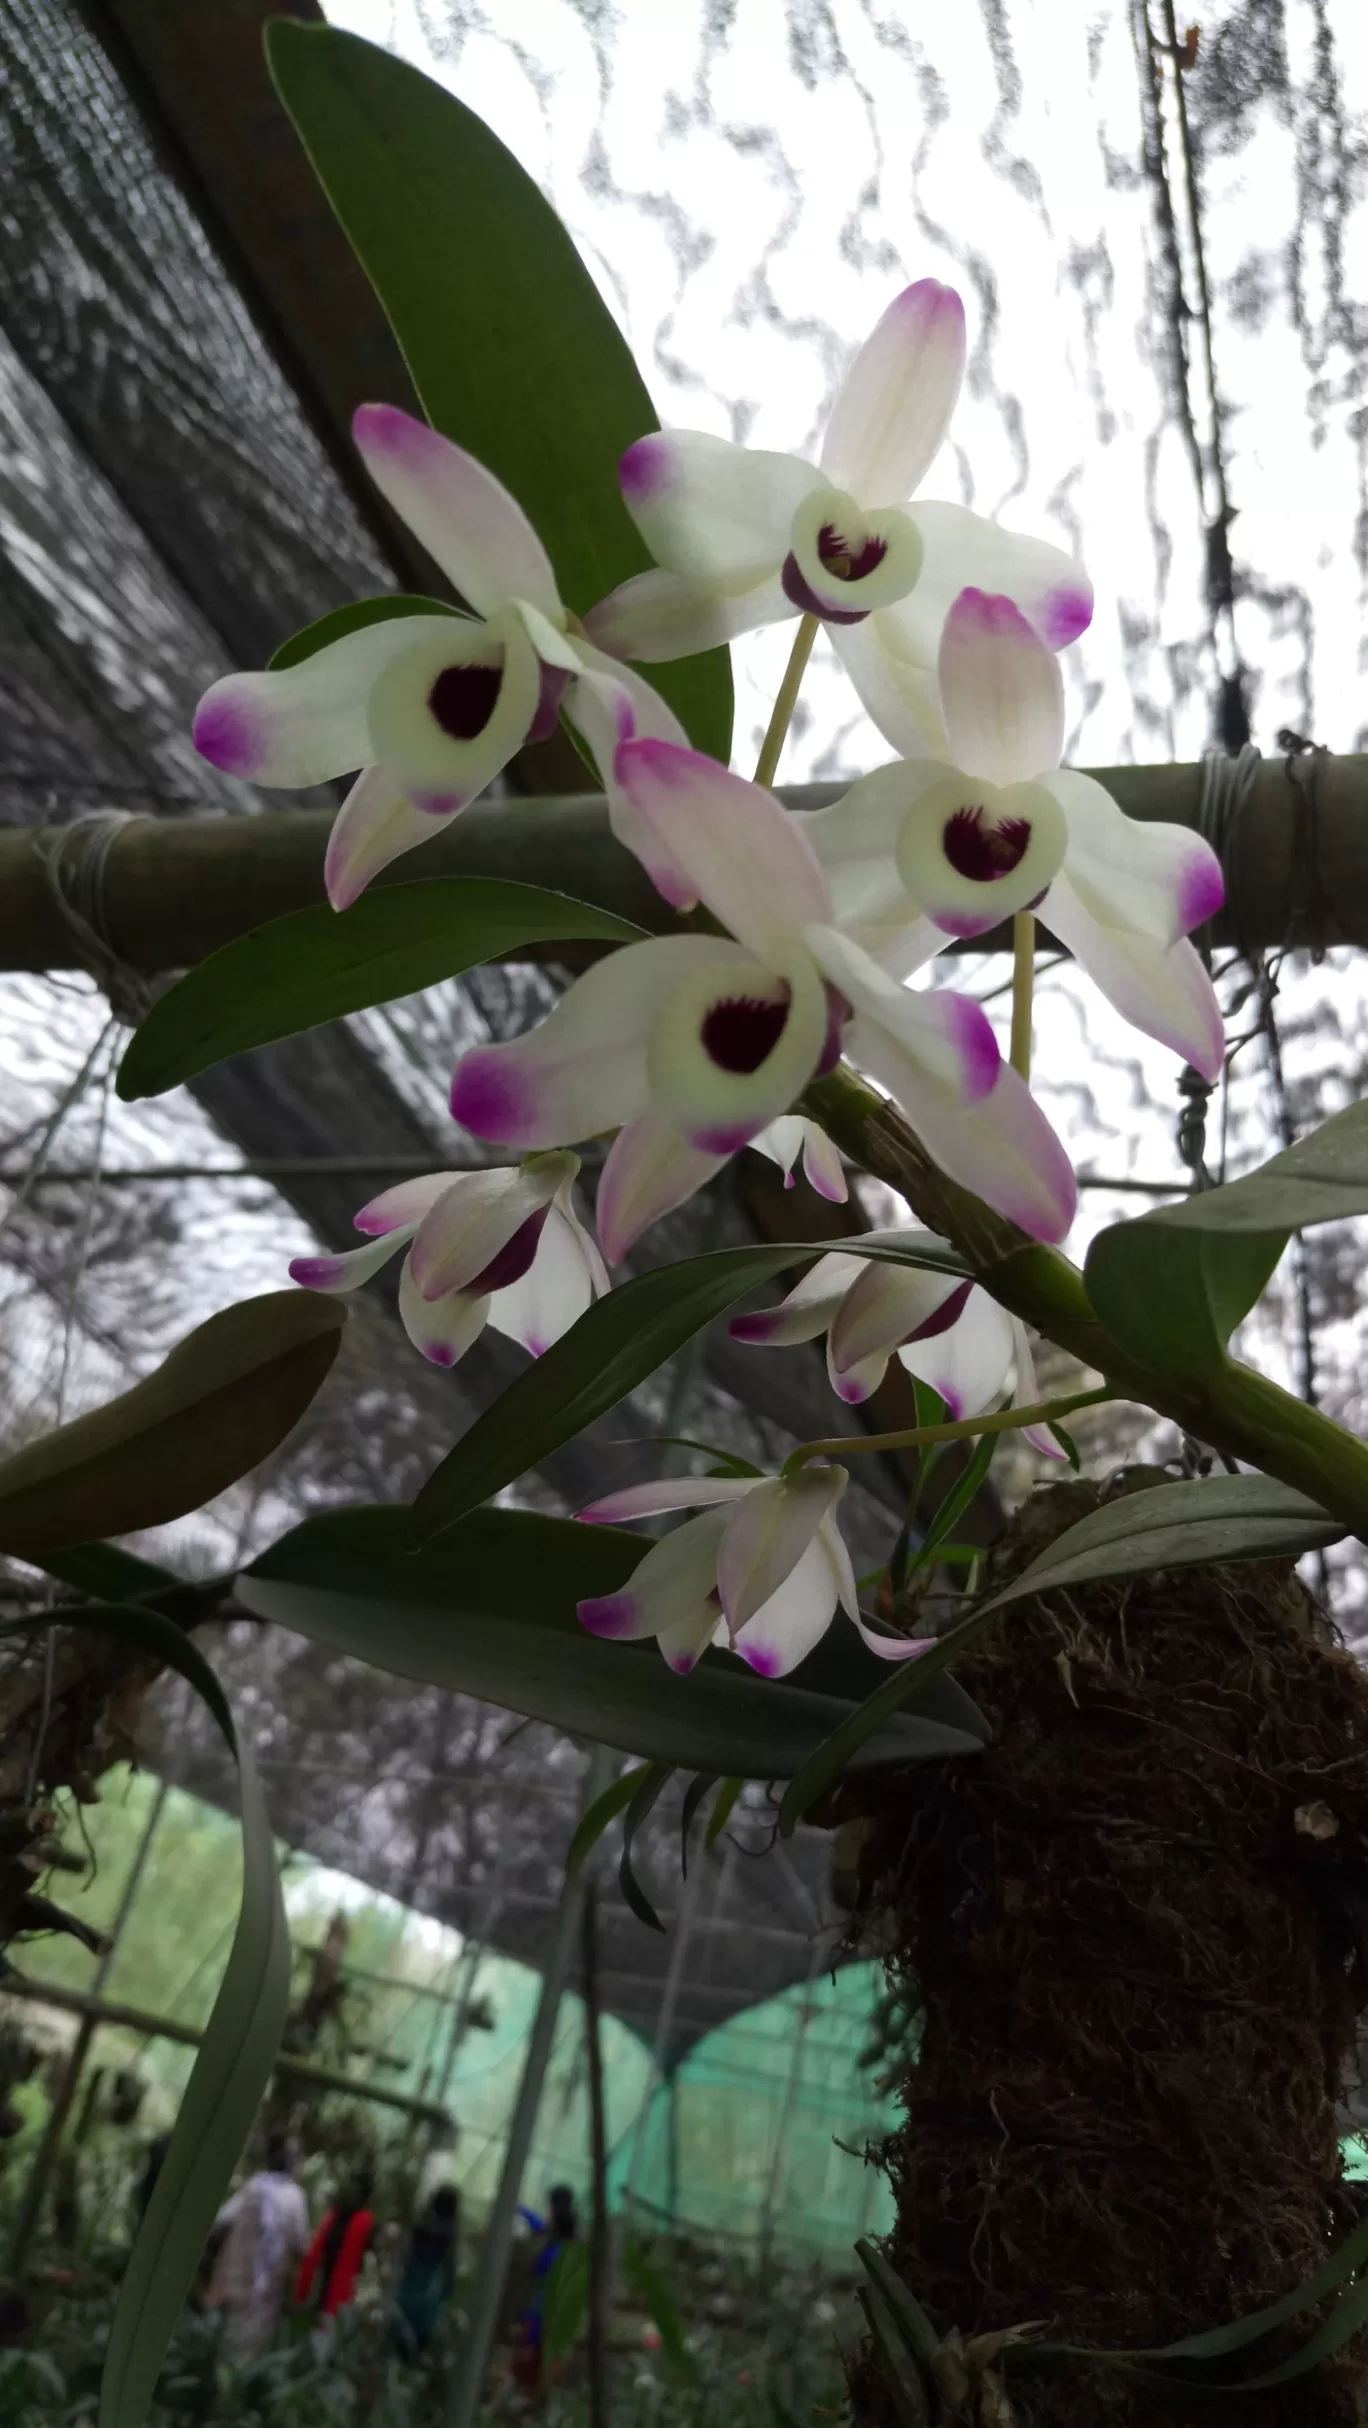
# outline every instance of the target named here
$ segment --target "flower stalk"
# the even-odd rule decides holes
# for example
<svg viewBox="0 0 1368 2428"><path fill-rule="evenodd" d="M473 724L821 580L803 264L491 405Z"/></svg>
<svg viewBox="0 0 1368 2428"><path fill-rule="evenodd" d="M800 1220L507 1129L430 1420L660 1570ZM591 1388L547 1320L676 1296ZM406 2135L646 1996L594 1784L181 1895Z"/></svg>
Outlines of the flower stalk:
<svg viewBox="0 0 1368 2428"><path fill-rule="evenodd" d="M1027 909L1013 915L1013 969L1010 1062L1021 1078L1029 1082L1031 1067L1034 977L1036 942L1036 921L1033 913Z"/></svg>
<svg viewBox="0 0 1368 2428"><path fill-rule="evenodd" d="M969 1418L879 1434L870 1433L812 1441L801 1445L785 1462L782 1472L785 1477L796 1476L809 1461L870 1452L901 1451L1049 1424L1085 1408L1111 1402L1119 1395L1104 1386L1025 1406L1016 1406Z"/></svg>
<svg viewBox="0 0 1368 2428"><path fill-rule="evenodd" d="M800 620L757 761L754 782L766 787L772 785L817 632L818 617L806 613Z"/></svg>

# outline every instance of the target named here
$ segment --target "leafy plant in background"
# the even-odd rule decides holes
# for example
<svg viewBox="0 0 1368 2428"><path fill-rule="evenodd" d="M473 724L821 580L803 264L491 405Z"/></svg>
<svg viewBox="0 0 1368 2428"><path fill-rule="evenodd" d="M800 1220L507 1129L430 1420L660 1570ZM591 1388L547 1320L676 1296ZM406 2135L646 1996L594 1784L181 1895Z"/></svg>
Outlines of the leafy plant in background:
<svg viewBox="0 0 1368 2428"><path fill-rule="evenodd" d="M355 1255L301 1261L301 1289L214 1317L137 1390L0 1465L0 1543L91 1598L52 1613L191 1678L241 1759L248 1868L238 1940L111 2330L100 2428L143 2422L197 2255L270 2071L287 1988L278 1882L249 1758L186 1626L217 1598L92 1542L186 1512L260 1461L307 1405L337 1350L342 1291L406 1247L400 1302L417 1351L446 1366L493 1320L538 1359L437 1463L414 1507L338 1511L298 1527L232 1584L239 1605L344 1652L580 1730L641 1759L581 1827L574 1860L619 1811L631 1830L675 1768L724 1816L740 1779L780 1782L785 1831L849 1776L976 1756L987 1732L953 1665L1023 1598L1159 1571L1303 1552L1368 1530L1368 1447L1237 1360L1229 1345L1297 1229L1368 1209L1368 1113L1356 1105L1253 1175L1102 1233L1081 1272L1060 1251L1076 1202L1071 1164L1029 1089L1035 908L1121 1013L1214 1079L1223 1059L1218 1005L1191 937L1220 905L1221 869L1189 831L1127 821L1096 782L1065 768L1059 654L1088 624L1091 586L1061 551L915 493L954 412L966 342L960 298L928 278L895 295L837 392L817 463L659 431L629 353L552 211L496 140L449 94L352 36L282 21L270 37L278 88L402 344L428 421L374 399L355 422L363 466L457 594L360 601L283 646L269 670L226 677L200 706L198 747L230 772L286 787L361 771L336 821L325 906L276 921L218 953L156 1003L126 1053L120 1092L154 1094L248 1048L551 939L607 948L529 1035L465 1054L452 1079L456 1117L511 1158L507 1168L405 1182L361 1210ZM693 1513L661 1541L487 1505L718 1318L814 1257L804 1240L697 1256L609 1286L609 1265L751 1142L793 1163L807 1168L839 1198L845 1162L901 1194L909 1227L841 1238L778 1307L733 1323L740 1339L771 1346L828 1333L836 1389L854 1402L896 1354L919 1380L917 1426L802 1443L774 1477L729 1471L606 1496L591 1518ZM1062 1419L1119 1398L1170 1419L1244 1471L1107 1503L929 1639L906 1631L917 1570L958 1557L952 1531L1004 1432L1071 1453ZM366 891L563 716L599 774L618 847L637 856L662 898L658 934L539 886L422 878ZM770 790L819 624L897 757L805 823ZM875 1607L865 1609L838 1526L851 1462L888 1448L929 1454L969 1444L968 1481L919 1537L912 1513ZM753 782L730 772L729 637L795 617L798 633ZM929 2361L942 2342L883 2260L866 2294L870 2328L903 2417L950 2397ZM980 936L1008 915L1016 942L1010 1059L975 1001L910 981L953 939ZM1102 1378L1062 1397L1037 1397L1030 1332ZM592 1241L575 1196L575 1145L611 1130ZM325 2369L271 2417L328 2418ZM541 874L556 875L555 811L548 809Z"/></svg>

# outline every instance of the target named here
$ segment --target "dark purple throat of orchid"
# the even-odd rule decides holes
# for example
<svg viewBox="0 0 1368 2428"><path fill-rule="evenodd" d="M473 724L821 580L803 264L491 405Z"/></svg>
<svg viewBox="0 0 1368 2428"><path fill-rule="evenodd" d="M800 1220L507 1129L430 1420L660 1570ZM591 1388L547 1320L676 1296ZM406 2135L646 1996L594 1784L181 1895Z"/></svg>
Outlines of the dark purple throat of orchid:
<svg viewBox="0 0 1368 2428"><path fill-rule="evenodd" d="M855 582L865 578L881 564L887 553L887 541L873 534L855 549L834 525L824 524L818 532L817 550L819 561L838 583ZM868 610L839 611L825 604L815 594L801 572L795 555L790 551L781 570L781 584L788 599L803 612L839 624L863 621Z"/></svg>
<svg viewBox="0 0 1368 2428"><path fill-rule="evenodd" d="M485 730L495 711L503 678L503 667L477 664L447 666L439 672L429 692L428 703L431 714L444 732L457 741L473 741Z"/></svg>
<svg viewBox="0 0 1368 2428"><path fill-rule="evenodd" d="M508 1287L525 1276L533 1263L550 1209L542 1206L525 1220L479 1274L464 1286L464 1296L480 1297Z"/></svg>
<svg viewBox="0 0 1368 2428"><path fill-rule="evenodd" d="M973 882L995 882L1016 870L1030 844L1032 829L1029 819L1008 819L997 825L986 823L982 807L966 806L956 810L944 828L942 842L947 861L958 874Z"/></svg>
<svg viewBox="0 0 1368 2428"><path fill-rule="evenodd" d="M701 1023L700 1040L710 1060L720 1069L735 1075L751 1075L763 1065L782 1035L789 1014L789 997L786 989L783 999L775 1003L751 997L726 998L710 1006Z"/></svg>

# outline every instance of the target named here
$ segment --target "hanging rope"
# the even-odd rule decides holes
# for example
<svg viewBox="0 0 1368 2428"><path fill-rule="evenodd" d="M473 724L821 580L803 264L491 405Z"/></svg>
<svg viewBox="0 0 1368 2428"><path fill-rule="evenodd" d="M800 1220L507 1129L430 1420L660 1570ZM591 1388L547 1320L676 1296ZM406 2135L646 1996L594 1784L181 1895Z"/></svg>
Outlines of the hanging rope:
<svg viewBox="0 0 1368 2428"><path fill-rule="evenodd" d="M32 840L53 900L83 963L106 995L117 1018L133 1027L143 1018L153 998L145 980L122 959L113 943L108 924L106 893L108 867L113 848L124 828L135 821L135 813L106 809L87 813L61 826L36 829Z"/></svg>

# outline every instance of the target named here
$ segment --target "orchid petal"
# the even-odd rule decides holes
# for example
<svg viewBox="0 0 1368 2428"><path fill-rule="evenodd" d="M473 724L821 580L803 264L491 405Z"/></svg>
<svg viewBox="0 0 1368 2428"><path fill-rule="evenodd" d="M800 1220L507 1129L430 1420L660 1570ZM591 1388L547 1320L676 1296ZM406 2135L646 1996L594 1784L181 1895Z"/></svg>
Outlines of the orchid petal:
<svg viewBox="0 0 1368 2428"><path fill-rule="evenodd" d="M460 1060L453 1080L451 1107L455 1119L477 1136L525 1148L562 1145L632 1121L647 1111L646 1048L656 1016L675 989L702 969L734 960L737 948L728 939L699 936L652 938L613 952L576 979L541 1025L509 1043L473 1049Z"/></svg>
<svg viewBox="0 0 1368 2428"><path fill-rule="evenodd" d="M865 1260L839 1252L822 1256L788 1294L774 1306L734 1318L728 1327L733 1338L752 1346L785 1347L813 1340L828 1329L852 1283L864 1268Z"/></svg>
<svg viewBox="0 0 1368 2428"><path fill-rule="evenodd" d="M808 1184L830 1202L846 1202L849 1190L839 1151L821 1126L804 1116L785 1115L772 1122L749 1143L779 1165L785 1176L785 1187L794 1186L794 1170L800 1154Z"/></svg>
<svg viewBox="0 0 1368 2428"><path fill-rule="evenodd" d="M582 1523L620 1523L685 1510L729 1504L743 1498L754 1488L754 1477L693 1476L680 1478L661 1478L614 1492L586 1505L576 1514Z"/></svg>
<svg viewBox="0 0 1368 2428"><path fill-rule="evenodd" d="M727 1158L707 1153L690 1144L672 1124L649 1111L623 1125L601 1170L596 1202L596 1221L604 1254L610 1264L618 1264L651 1223L683 1203L711 1180Z"/></svg>
<svg viewBox="0 0 1368 2428"><path fill-rule="evenodd" d="M804 939L825 976L849 1002L859 1018L847 1036L847 1052L856 1060L855 1028L868 1043L878 1034L886 1041L879 1050L883 1069L875 1072L915 1122L911 1099L919 1101L929 1086L941 1096L947 1108L972 1104L991 1091L1001 1062L1000 1050L986 1015L975 1001L946 990L911 991L893 980L865 951L833 928L812 927ZM893 1069L901 1073L897 1083L882 1074Z"/></svg>
<svg viewBox="0 0 1368 2428"><path fill-rule="evenodd" d="M538 714L541 683L540 665L521 616L511 610L481 626L450 618L391 663L373 686L367 706L368 758L384 766L417 807L435 816L455 814L478 796L523 745Z"/></svg>
<svg viewBox="0 0 1368 2428"><path fill-rule="evenodd" d="M699 588L733 598L752 591L781 565L789 544L789 530L796 508L822 481L811 465L791 455L748 448L716 436L690 431L653 432L632 444L620 461L620 482L624 504L659 565Z"/></svg>
<svg viewBox="0 0 1368 2428"><path fill-rule="evenodd" d="M411 1259L406 1259L400 1278L399 1313L412 1343L430 1363L445 1368L454 1366L483 1331L489 1314L490 1298L453 1292L434 1302L423 1297L413 1276Z"/></svg>
<svg viewBox="0 0 1368 2428"><path fill-rule="evenodd" d="M374 876L400 856L432 839L435 830L432 816L415 808L391 775L384 769L373 765L358 775L332 825L323 866L326 890L333 909L343 911L356 901Z"/></svg>
<svg viewBox="0 0 1368 2428"><path fill-rule="evenodd" d="M672 1667L689 1669L711 1640L717 1616L715 1579L718 1544L727 1513L708 1509L657 1541L638 1564L626 1586L615 1594L581 1600L577 1606L580 1622L591 1634L614 1640L634 1640L656 1634Z"/></svg>
<svg viewBox="0 0 1368 2428"><path fill-rule="evenodd" d="M1026 1329L1020 1318L1012 1315L1014 1378L1012 1401L1014 1407L1032 1406L1038 1402L1039 1392L1034 1362ZM1046 1425L1023 1427L1023 1438L1041 1455L1053 1461L1068 1463L1068 1455Z"/></svg>
<svg viewBox="0 0 1368 2428"><path fill-rule="evenodd" d="M415 1228L442 1196L462 1183L464 1174L448 1170L424 1175L401 1182L382 1192L360 1209L353 1218L355 1228L372 1236L381 1237L401 1227Z"/></svg>
<svg viewBox="0 0 1368 2428"><path fill-rule="evenodd" d="M941 712L934 664L940 629L931 630L920 617L912 626L910 639L903 630L908 608L918 597L915 589L906 599L854 626L827 625L828 637L869 717L890 745L910 762L927 755L943 760L948 759L948 744Z"/></svg>
<svg viewBox="0 0 1368 2428"><path fill-rule="evenodd" d="M563 614L552 567L541 543L520 506L498 480L464 450L395 406L366 404L353 415L353 437L372 479L388 502L444 572L460 596L480 615L491 615L514 597L524 598L557 621Z"/></svg>
<svg viewBox="0 0 1368 2428"><path fill-rule="evenodd" d="M1216 915L1226 896L1220 860L1204 839L1189 829L1168 823L1144 821L1127 816L1102 784L1076 770L1061 770L1046 779L1046 787L1062 806L1068 826L1067 879L1085 912L1099 924L1142 934L1166 946Z"/></svg>
<svg viewBox="0 0 1368 2428"><path fill-rule="evenodd" d="M367 710L373 687L397 660L418 646L442 637L478 635L480 628L462 617L388 617L350 632L291 667L272 672L233 674L215 683L201 699L194 718L193 741L201 756L226 772L267 786L291 789L328 781L371 765L377 755L371 746Z"/></svg>
<svg viewBox="0 0 1368 2428"><path fill-rule="evenodd" d="M1053 544L1010 531L965 507L945 502L917 502L906 509L924 544L922 570L915 590L897 605L884 611L896 631L898 645L909 658L932 667L936 662L942 630L956 598L966 586L1010 598L1049 647L1057 650L1076 640L1092 620L1093 588L1079 562Z"/></svg>
<svg viewBox="0 0 1368 2428"><path fill-rule="evenodd" d="M1124 1019L1178 1054L1212 1084L1219 1076L1226 1053L1222 1010L1209 974L1192 944L1183 938L1167 946L1145 934L1098 921L1085 907L1065 873L1051 887L1041 910L1042 919Z"/></svg>
<svg viewBox="0 0 1368 2428"><path fill-rule="evenodd" d="M596 1247L573 1215L564 1211L559 1194L548 1213L532 1263L521 1280L491 1293L488 1319L494 1328L517 1341L536 1358L566 1333L608 1285Z"/></svg>
<svg viewBox="0 0 1368 2428"><path fill-rule="evenodd" d="M479 1287L482 1295L522 1277L532 1259L549 1206L564 1181L578 1171L578 1159L564 1151L531 1157L520 1168L477 1170L460 1175L424 1216L413 1242L409 1261L415 1283L426 1301ZM521 1270L484 1281L491 1269L506 1262L508 1252L516 1248L515 1262L527 1255Z"/></svg>
<svg viewBox="0 0 1368 2428"><path fill-rule="evenodd" d="M617 778L615 763L618 746L636 738L650 738L688 748L688 734L663 699L641 675L585 642L580 643L581 669L566 702L566 713L593 755L606 796L610 826L617 839L639 860L656 888L675 909L685 912L697 906L697 888L646 820L632 807Z"/></svg>
<svg viewBox="0 0 1368 2428"><path fill-rule="evenodd" d="M815 1539L821 1523L841 1496L848 1480L844 1469L814 1463L803 1468L794 1479L768 1478L755 1483L729 1516L718 1553L717 1582L723 1610L734 1637L778 1592Z"/></svg>
<svg viewBox="0 0 1368 2428"><path fill-rule="evenodd" d="M831 919L831 893L821 866L799 823L768 791L726 771L701 753L644 737L624 744L617 753L616 774L631 807L645 820L674 861L686 871L699 897L723 926L763 962L781 956L796 933L811 922Z"/></svg>
<svg viewBox="0 0 1368 2428"><path fill-rule="evenodd" d="M290 1277L301 1286L331 1294L348 1292L361 1286L385 1265L412 1238L414 1226L409 1225L370 1244L337 1254L318 1253L293 1259L289 1266Z"/></svg>
<svg viewBox="0 0 1368 2428"><path fill-rule="evenodd" d="M840 1584L824 1531L818 1531L774 1593L735 1634L733 1648L759 1676L780 1678L799 1666L830 1625L839 1598Z"/></svg>
<svg viewBox="0 0 1368 2428"><path fill-rule="evenodd" d="M797 612L785 593L778 572L739 596L725 596L698 586L660 567L628 578L584 617L585 632L592 643L612 655L648 663L670 661L723 645L745 633L791 617Z"/></svg>
<svg viewBox="0 0 1368 2428"><path fill-rule="evenodd" d="M887 1358L913 1335L929 1327L957 1296L962 1301L964 1285L951 1275L870 1260L849 1290L832 1322L829 1346L833 1373L839 1375L873 1357Z"/></svg>
<svg viewBox="0 0 1368 2428"><path fill-rule="evenodd" d="M942 1332L903 1344L897 1352L906 1369L937 1391L946 1404L951 1420L960 1421L978 1416L1001 1401L1014 1358L1015 1342L1011 1317L982 1289L971 1290L954 1325Z"/></svg>
<svg viewBox="0 0 1368 2428"><path fill-rule="evenodd" d="M681 983L660 1009L650 1035L646 1068L652 1108L704 1154L724 1155L736 1151L794 1101L819 1066L829 1035L828 997L810 957L796 946L766 967L734 946L731 961L704 968Z"/></svg>
<svg viewBox="0 0 1368 2428"><path fill-rule="evenodd" d="M946 1173L1035 1238L1055 1245L1066 1236L1076 1210L1077 1184L1069 1158L1046 1117L1017 1073L1002 1061L991 1093L957 1110L941 1088L928 1088L887 1028L857 1020L847 1034L850 1058L895 1097L930 1155Z"/></svg>
<svg viewBox="0 0 1368 2428"><path fill-rule="evenodd" d="M944 439L961 386L965 356L964 306L956 291L929 277L905 288L888 307L851 364L833 401L821 454L821 467L831 481L870 503L898 502L911 497Z"/></svg>
<svg viewBox="0 0 1368 2428"><path fill-rule="evenodd" d="M1064 739L1063 685L1056 657L1010 598L967 587L955 599L942 630L938 661L941 703L952 760L959 769L994 784L1014 784L1058 767Z"/></svg>
<svg viewBox="0 0 1368 2428"><path fill-rule="evenodd" d="M878 1658L888 1661L899 1661L919 1656L934 1646L936 1638L911 1638L893 1637L870 1628L861 1618L856 1617L857 1629L867 1649Z"/></svg>

